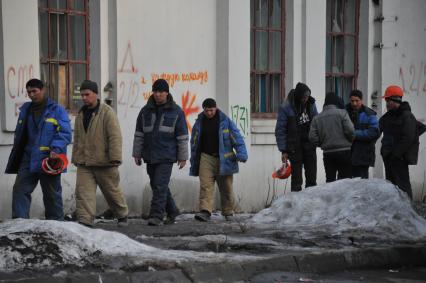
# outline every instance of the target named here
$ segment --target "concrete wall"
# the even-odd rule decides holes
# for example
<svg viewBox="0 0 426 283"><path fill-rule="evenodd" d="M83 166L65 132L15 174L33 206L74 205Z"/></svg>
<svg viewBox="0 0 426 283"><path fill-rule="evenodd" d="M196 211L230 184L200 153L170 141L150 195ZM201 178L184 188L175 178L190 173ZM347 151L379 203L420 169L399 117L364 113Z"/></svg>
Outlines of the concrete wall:
<svg viewBox="0 0 426 283"><path fill-rule="evenodd" d="M13 131L15 127L18 115L18 108L25 102L29 100L26 92L25 85L26 81L30 78L39 76L39 52L38 25L29 23L38 23L38 17L37 0L24 1L4 0L0 2L1 19L0 24L0 119L1 126L0 137L0 159L3 160L0 164L0 172L4 172L8 155L10 151L10 146L13 142ZM2 174L0 178L0 217L5 217L10 216L11 199L14 176L9 176Z"/></svg>
<svg viewBox="0 0 426 283"><path fill-rule="evenodd" d="M426 100L426 2L422 0L403 1L401 0L388 0L382 2L383 15L385 19L382 24L382 38L383 48L381 49L382 65L382 88L380 93L382 96L387 86L394 84L401 86L404 90L404 100L409 102L413 112L417 119L425 122L426 118L425 106ZM426 135L423 135L420 140L420 148L419 161L416 166L410 166L411 181L413 188L413 196L417 199L424 198L426 194L425 182L426 170Z"/></svg>
<svg viewBox="0 0 426 283"><path fill-rule="evenodd" d="M186 112L189 126L193 124L204 99L208 97L216 98L219 107L235 121L245 138L249 154L249 162L240 166L240 173L234 176L234 187L240 211L257 211L270 203L271 199L290 190L290 181L274 181L271 177L273 170L280 166L280 154L277 149L274 136L275 120L250 119L249 61L250 53L250 1L240 0L196 1L161 0L155 1L120 0L119 4L114 0L102 1L90 1L91 41L91 62L90 77L99 82L101 99L110 98L117 111L123 134L123 164L120 168L122 184L132 216L147 212L151 195L145 164L137 168L131 157L133 137L137 115L148 99L153 81L161 76L169 81L174 99ZM358 86L365 94L364 102L370 106L375 102L379 115L384 110L380 97L388 84L401 84L417 118L426 119L423 109L426 102L426 35L425 2L421 0L405 1L389 0L376 7L372 1L361 1ZM19 94L20 84L19 69L32 65L32 76L39 76L37 0L26 1L26 9L21 9L21 1L3 0L1 4L0 55L0 90L1 123L4 130L13 129L16 121L15 104L26 100L25 91ZM326 0L310 1L305 0L293 1L286 2L285 85L287 93L299 80L310 85L320 111L324 100L325 80ZM196 210L198 205L198 178L189 177L189 164L183 170L174 169L170 186L179 207L187 211ZM420 164L411 168L412 180L416 198L423 196L425 169L425 137L421 137ZM14 176L1 175L0 218L9 218ZM74 210L75 167L71 166L68 173L63 175L63 193L66 213ZM0 134L0 158L6 160L10 152L13 134L3 130ZM38 187L33 195L32 217L41 217L44 211L40 191ZM318 184L325 181L321 150L318 150ZM379 155L373 176L381 177L384 171ZM98 211L106 210L106 204L99 192L98 197ZM382 24L373 20L383 13L385 20ZM372 47L379 42L384 42L383 50ZM2 172L7 162L1 162L0 167ZM112 88L103 91L108 82Z"/></svg>
<svg viewBox="0 0 426 283"><path fill-rule="evenodd" d="M137 168L131 157L133 138L137 115L148 99L153 81L159 78L164 78L169 81L170 89L174 99L186 112L189 126L193 124L197 115L201 110L201 103L206 97L216 97L216 2L191 0L183 1L146 1L128 0L122 1L117 6L117 103L118 115L121 122L124 141L124 161L121 171L122 184L125 189L131 212L139 214L143 208L146 213L150 196L149 179L146 173L146 165ZM176 198L178 206L195 209L198 189L196 178L189 177L189 164L180 171L175 166L171 183L172 191ZM227 105L218 104L220 108L226 109ZM142 200L144 204L141 208Z"/></svg>

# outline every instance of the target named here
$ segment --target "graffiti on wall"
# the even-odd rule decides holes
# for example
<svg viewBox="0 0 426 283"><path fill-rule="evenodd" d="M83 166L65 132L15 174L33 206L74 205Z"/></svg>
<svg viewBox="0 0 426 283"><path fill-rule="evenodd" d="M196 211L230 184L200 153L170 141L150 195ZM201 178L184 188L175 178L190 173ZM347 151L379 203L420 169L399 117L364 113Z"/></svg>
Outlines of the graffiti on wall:
<svg viewBox="0 0 426 283"><path fill-rule="evenodd" d="M426 60L419 61L421 62L411 64L408 66L401 66L399 69L399 77L401 85L405 93L410 94L414 94L418 96L426 94Z"/></svg>
<svg viewBox="0 0 426 283"><path fill-rule="evenodd" d="M128 41L117 71L119 76L117 91L117 99L118 106L122 107L124 117L126 117L129 111L140 110L152 94L151 89L151 85L158 79L163 79L167 81L170 87L177 87L174 89L179 89L178 84L184 84L184 89L180 96L181 100L181 106L185 114L187 124L190 131L192 130L191 124L189 120L190 117L197 114L200 110L197 99L197 94L189 88L191 84L206 85L209 78L207 70L183 72L151 72L145 74L135 65L133 56L132 45L130 41Z"/></svg>
<svg viewBox="0 0 426 283"><path fill-rule="evenodd" d="M6 82L5 90L7 93L9 98L14 104L14 115L17 116L19 115L19 107L24 103L27 96L25 85L28 80L33 77L34 69L33 64L27 64L29 65L11 66L7 67L6 79L5 84Z"/></svg>
<svg viewBox="0 0 426 283"><path fill-rule="evenodd" d="M233 121L237 126L241 133L244 137L247 137L249 133L249 112L247 107L239 105L232 105L231 108L231 116Z"/></svg>
<svg viewBox="0 0 426 283"><path fill-rule="evenodd" d="M192 127L188 119L188 117L199 112L200 108L199 106L194 106L194 103L196 99L197 95L192 93L188 91L187 91L182 94L181 99L182 105L182 109L185 115L188 128L189 132L192 132Z"/></svg>

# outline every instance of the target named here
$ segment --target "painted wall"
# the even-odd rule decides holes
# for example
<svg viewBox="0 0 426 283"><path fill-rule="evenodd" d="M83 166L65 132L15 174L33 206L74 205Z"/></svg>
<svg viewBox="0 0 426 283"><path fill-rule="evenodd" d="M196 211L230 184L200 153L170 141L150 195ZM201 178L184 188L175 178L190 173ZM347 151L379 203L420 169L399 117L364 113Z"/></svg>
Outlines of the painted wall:
<svg viewBox="0 0 426 283"><path fill-rule="evenodd" d="M201 110L201 102L208 97L216 98L216 5L215 1L198 1L194 0L180 1L148 1L126 0L117 5L117 105L118 115L121 122L124 140L123 147L124 162L121 168L121 177L130 208L133 212L140 213L142 201L144 203L143 208L146 213L150 197L149 179L146 173L146 164L139 167L135 165L131 156L133 138L137 115L148 99L151 92L152 83L159 78L164 78L169 82L170 90L176 103L181 106L186 115L189 128L191 129L197 115ZM198 187L196 178L189 177L189 162L186 167L181 170L174 168L171 188L176 198L178 206L195 209L196 201L198 197Z"/></svg>
<svg viewBox="0 0 426 283"><path fill-rule="evenodd" d="M399 0L388 0L383 2L383 15L385 19L382 24L382 37L383 49L381 49L382 63L382 91L379 93L383 94L386 87L392 84L396 84L400 86L404 89L404 100L409 102L413 112L417 119L425 123L426 119L425 105L426 101L426 2L422 0L405 1ZM411 181L413 188L413 196L417 199L421 199L425 197L426 193L425 183L426 169L426 135L423 135L420 140L420 148L419 161L416 166L410 166ZM383 109L383 113L387 110Z"/></svg>
<svg viewBox="0 0 426 283"><path fill-rule="evenodd" d="M32 0L28 1L22 0L1 0L0 49L0 119L1 124L0 139L0 170L1 174L0 181L0 218L10 216L10 211L12 191L12 187L14 180L14 175L3 175L10 150L10 146L13 142L13 131L15 127L18 115L18 109L24 102L29 101L26 92L25 85L26 81L30 78L39 76L39 54L38 25L27 24L32 22L37 23L38 17L37 0ZM21 8L25 5L25 9Z"/></svg>
<svg viewBox="0 0 426 283"><path fill-rule="evenodd" d="M92 56L91 77L99 81L100 90L110 81L113 87L111 94L120 120L124 140L123 147L124 163L120 168L122 184L132 216L147 212L151 195L145 164L137 168L131 157L134 130L137 116L149 97L152 83L156 78L164 78L169 81L174 99L186 112L189 127L193 124L204 99L208 97L216 98L219 107L235 121L245 137L249 153L249 162L240 165L240 173L234 176L234 187L240 211L257 211L270 203L272 198L290 191L290 181L274 181L271 177L272 171L280 166L280 154L275 144L274 130L275 120L251 120L249 113L250 2L245 0L195 1L162 0L154 1L121 0L117 6L114 0L90 2L100 11L91 15L91 39L97 41L98 54ZM360 88L367 93L366 104L374 103L371 96L376 90L380 96L388 84L399 83L406 89L406 99L412 104L414 112L419 119L426 119L423 109L426 95L426 37L425 2L420 0L406 2L391 0L385 1L383 7L362 1L361 18L360 63ZM325 29L326 1L286 1L286 92L299 81L306 82L311 88L320 111L324 100L325 78ZM38 76L39 69L38 58L37 0L26 1L26 10L20 10L20 1L2 0L2 15L0 60L4 61L0 70L1 107L7 106L0 117L2 125L13 129L15 124L14 106L25 99L25 91L19 95L20 66L33 66L33 75ZM189 164L181 171L175 166L170 186L180 208L186 212L198 209L198 178L189 177ZM0 218L9 218L14 176L1 175ZM418 198L423 195L425 159L425 137L421 138L420 164L411 168L414 190ZM63 194L66 212L72 212L74 205L75 167L71 166L68 173L63 175ZM0 158L6 160L10 152L13 134L2 130L0 134ZM32 217L41 217L44 211L40 191L38 187L33 195ZM325 180L321 153L318 149L318 184ZM106 202L98 192L98 212L106 210ZM382 13L387 20L379 25L374 22L374 18ZM379 160L373 175L379 176L383 170ZM372 47L380 40L386 48L379 50ZM19 39L10 31L20 29ZM0 169L2 173L7 162L1 162ZM27 25L19 25L25 17ZM102 91L102 99L110 95ZM382 105L378 103L380 113Z"/></svg>

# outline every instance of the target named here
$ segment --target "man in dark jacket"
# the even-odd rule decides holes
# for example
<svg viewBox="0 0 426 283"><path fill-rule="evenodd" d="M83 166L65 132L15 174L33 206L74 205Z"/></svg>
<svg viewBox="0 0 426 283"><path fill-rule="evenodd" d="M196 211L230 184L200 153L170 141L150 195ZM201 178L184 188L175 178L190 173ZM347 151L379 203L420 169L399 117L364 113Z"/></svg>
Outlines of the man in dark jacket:
<svg viewBox="0 0 426 283"><path fill-rule="evenodd" d="M13 188L12 211L12 218L29 218L30 207L31 203L31 195L39 181L42 189L45 214L46 219L63 220L63 208L61 178L61 174L53 175L46 174L42 169L42 160L48 157L55 158L57 154L66 154L67 150L67 146L71 141L71 128L68 114L64 108L48 98L44 86L43 82L37 79L31 79L26 84L26 89L31 102L27 102L21 107L15 132L14 144L9 159L6 169L7 174L17 174L16 180Z"/></svg>
<svg viewBox="0 0 426 283"><path fill-rule="evenodd" d="M147 172L150 178L150 183L153 193L148 224L155 226L163 224L164 212L168 213L165 223L173 223L175 218L179 213L169 188L169 183L173 165L176 161L180 170L184 167L188 158L188 131L185 116L182 110L174 101L169 91L169 86L166 80L160 79L155 81L152 87L153 93L146 104L141 110L138 116L134 138L133 149L133 155L136 165L140 166L142 163L142 157L147 166Z"/></svg>
<svg viewBox="0 0 426 283"><path fill-rule="evenodd" d="M311 91L307 85L299 82L294 90L291 90L285 103L280 107L276 124L275 133L277 145L282 154L282 162L284 163L289 159L292 167L291 186L291 191L301 191L303 182L302 175L302 167L305 169L306 187L312 186L316 186L317 161L316 154L316 147L309 140L309 132L312 119L318 114L314 98L311 95Z"/></svg>
<svg viewBox="0 0 426 283"><path fill-rule="evenodd" d="M350 94L350 103L346 105L346 110L347 110L355 129L355 136L351 150L352 172L352 177L360 177L368 180L369 174L368 170L370 166L373 167L375 162L375 143L380 135L378 120L375 112L370 108L364 105L363 104L362 99L363 95L361 91L357 90L353 90Z"/></svg>
<svg viewBox="0 0 426 283"><path fill-rule="evenodd" d="M216 107L216 101L210 97L203 101L203 112L200 113L194 125L191 137L191 161L190 175L195 176L199 176L200 182L200 189L199 204L200 212L195 215L195 219L202 221L208 221L213 209L214 201L215 181L217 182L220 193L222 213L226 220L231 220L234 212L233 179L233 175L239 171L238 162L246 162L248 158L244 140L234 122Z"/></svg>
<svg viewBox="0 0 426 283"><path fill-rule="evenodd" d="M386 101L387 112L380 118L379 122L380 130L383 134L381 152L383 158L385 169L386 179L390 181L408 194L409 197L412 198L412 192L409 174L409 165L413 165L417 164L419 145L419 134L417 131L417 122L411 111L410 105L406 102L402 102L403 90L397 86L388 86L383 97Z"/></svg>
<svg viewBox="0 0 426 283"><path fill-rule="evenodd" d="M351 147L354 136L354 128L347 112L344 108L343 100L332 92L328 92L326 96L324 104L323 111L313 119L309 135L310 141L314 144L321 147L323 151L323 158L326 175L326 182L332 182L336 180L336 174L338 172L337 179L351 178Z"/></svg>

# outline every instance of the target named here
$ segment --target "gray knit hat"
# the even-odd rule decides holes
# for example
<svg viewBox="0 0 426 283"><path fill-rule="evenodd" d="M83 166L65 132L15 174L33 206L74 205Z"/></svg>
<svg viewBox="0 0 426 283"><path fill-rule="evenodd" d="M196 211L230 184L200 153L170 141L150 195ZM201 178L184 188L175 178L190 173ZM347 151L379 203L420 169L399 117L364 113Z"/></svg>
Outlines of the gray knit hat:
<svg viewBox="0 0 426 283"><path fill-rule="evenodd" d="M89 80L84 80L81 84L80 89L80 93L83 90L87 89L92 91L98 94L98 87L97 83Z"/></svg>

